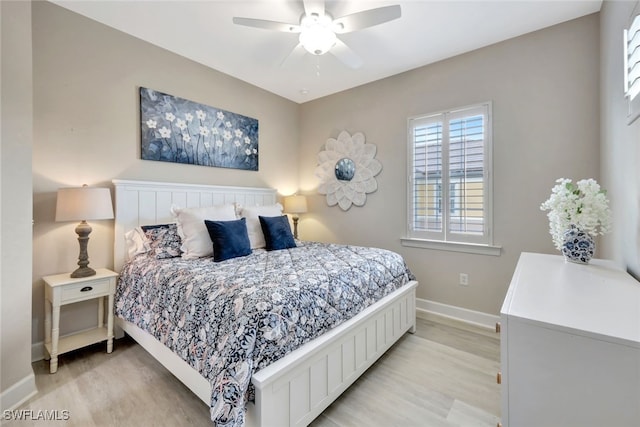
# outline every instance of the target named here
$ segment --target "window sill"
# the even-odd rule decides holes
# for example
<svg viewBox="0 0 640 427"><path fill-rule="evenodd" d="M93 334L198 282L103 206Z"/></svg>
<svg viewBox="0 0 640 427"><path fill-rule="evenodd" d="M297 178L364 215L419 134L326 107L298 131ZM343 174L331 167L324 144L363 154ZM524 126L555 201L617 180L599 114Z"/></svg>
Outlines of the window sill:
<svg viewBox="0 0 640 427"><path fill-rule="evenodd" d="M501 246L455 242L448 242L433 240L410 238L401 238L401 242L403 246L428 249L429 249L477 254L493 256L500 256L501 252Z"/></svg>

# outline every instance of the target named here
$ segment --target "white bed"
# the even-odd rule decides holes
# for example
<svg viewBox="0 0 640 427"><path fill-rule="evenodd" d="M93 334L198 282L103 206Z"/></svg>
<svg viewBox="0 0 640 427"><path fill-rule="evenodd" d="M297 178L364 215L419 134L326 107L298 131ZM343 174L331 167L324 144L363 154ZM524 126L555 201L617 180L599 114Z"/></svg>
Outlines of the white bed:
<svg viewBox="0 0 640 427"><path fill-rule="evenodd" d="M355 317L254 374L251 379L255 389L255 402L247 405L247 427L306 426L326 408L407 331L415 332L415 297L416 281L412 281L363 311ZM139 225L173 222L170 212L172 203L184 207L197 207L228 203L235 203L245 206L272 204L276 202L276 191L272 189L182 184L140 181L114 180L116 213L115 220L114 262L116 271L120 271L125 261L125 232ZM180 358L149 334L130 323L117 318L117 325L133 338L208 405L211 395L210 383Z"/></svg>

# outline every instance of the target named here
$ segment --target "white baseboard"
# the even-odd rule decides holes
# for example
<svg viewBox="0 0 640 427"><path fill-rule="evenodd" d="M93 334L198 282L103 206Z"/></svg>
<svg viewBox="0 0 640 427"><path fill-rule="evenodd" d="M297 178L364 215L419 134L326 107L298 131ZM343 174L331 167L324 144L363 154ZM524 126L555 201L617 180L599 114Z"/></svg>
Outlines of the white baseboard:
<svg viewBox="0 0 640 427"><path fill-rule="evenodd" d="M7 389L3 391L0 395L1 409L2 411L15 409L25 402L37 393L37 390L35 382L35 376L33 372L31 373Z"/></svg>
<svg viewBox="0 0 640 427"><path fill-rule="evenodd" d="M501 320L499 316L477 311L467 309L424 299L417 298L416 303L416 310L435 314L490 329L495 329L495 324Z"/></svg>

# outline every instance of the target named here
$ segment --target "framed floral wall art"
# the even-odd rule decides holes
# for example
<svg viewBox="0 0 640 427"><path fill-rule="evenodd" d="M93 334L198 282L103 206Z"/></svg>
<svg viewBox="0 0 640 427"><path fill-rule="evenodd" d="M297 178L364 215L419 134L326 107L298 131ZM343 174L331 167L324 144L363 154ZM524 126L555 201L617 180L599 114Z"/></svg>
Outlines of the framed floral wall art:
<svg viewBox="0 0 640 427"><path fill-rule="evenodd" d="M140 87L141 159L149 160L258 171L258 148L259 125L257 119L252 118L163 93L152 89Z"/></svg>

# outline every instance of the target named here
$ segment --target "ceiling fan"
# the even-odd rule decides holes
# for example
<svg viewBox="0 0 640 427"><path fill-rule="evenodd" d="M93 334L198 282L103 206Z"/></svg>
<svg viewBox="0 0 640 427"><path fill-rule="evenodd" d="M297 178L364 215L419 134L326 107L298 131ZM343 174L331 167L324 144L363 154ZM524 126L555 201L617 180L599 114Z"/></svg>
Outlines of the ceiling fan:
<svg viewBox="0 0 640 427"><path fill-rule="evenodd" d="M306 51L314 55L322 55L328 52L335 56L346 65L352 68L358 68L362 65L362 61L358 55L336 36L387 22L401 17L401 10L400 5L395 5L371 9L336 18L326 11L324 0L303 0L304 11L298 24L292 24L259 19L237 17L233 17L233 23L246 26L289 33L299 33L299 43L293 51Z"/></svg>

